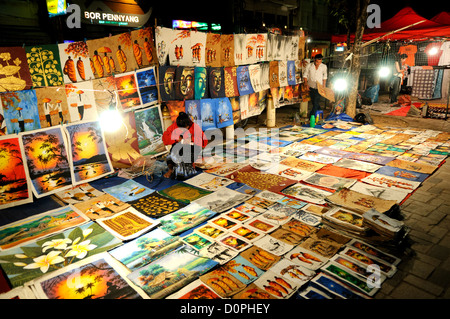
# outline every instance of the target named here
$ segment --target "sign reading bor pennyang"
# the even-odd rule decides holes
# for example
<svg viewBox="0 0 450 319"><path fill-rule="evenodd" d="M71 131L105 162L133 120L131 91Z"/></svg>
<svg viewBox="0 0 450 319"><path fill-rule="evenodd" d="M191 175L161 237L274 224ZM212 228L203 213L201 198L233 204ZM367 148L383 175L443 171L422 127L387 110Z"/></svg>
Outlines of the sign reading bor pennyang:
<svg viewBox="0 0 450 319"><path fill-rule="evenodd" d="M126 25L130 25L127 23L134 23L139 24L139 16L137 15L133 15L112 13L84 11L84 18L86 19L93 20L97 20L98 23L107 22L118 23L119 25L122 21L122 23L126 23Z"/></svg>

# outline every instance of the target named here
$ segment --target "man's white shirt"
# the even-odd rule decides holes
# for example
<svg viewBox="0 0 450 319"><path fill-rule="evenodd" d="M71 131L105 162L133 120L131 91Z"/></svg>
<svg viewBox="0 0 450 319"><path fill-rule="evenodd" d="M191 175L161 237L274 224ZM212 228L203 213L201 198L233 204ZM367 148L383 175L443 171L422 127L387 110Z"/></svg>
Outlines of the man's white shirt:
<svg viewBox="0 0 450 319"><path fill-rule="evenodd" d="M307 80L307 82L310 88L312 88L317 89L317 85L316 83L317 81L322 84L323 84L323 80L327 80L327 66L324 64L322 62L316 70L316 65L312 64L310 65L306 68L304 76Z"/></svg>

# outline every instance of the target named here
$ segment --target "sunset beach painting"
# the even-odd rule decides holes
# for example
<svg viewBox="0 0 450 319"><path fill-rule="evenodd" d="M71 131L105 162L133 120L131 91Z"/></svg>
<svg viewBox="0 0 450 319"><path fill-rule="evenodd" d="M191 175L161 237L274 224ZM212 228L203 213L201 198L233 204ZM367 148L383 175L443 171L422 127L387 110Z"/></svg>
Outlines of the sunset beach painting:
<svg viewBox="0 0 450 319"><path fill-rule="evenodd" d="M24 150L26 159L25 164L32 186L33 194L38 198L45 196L70 188L72 184L71 172L66 143L60 126L54 126L54 127L42 129L28 133L22 133L21 137L22 149Z"/></svg>
<svg viewBox="0 0 450 319"><path fill-rule="evenodd" d="M24 165L24 156L21 148L20 147L19 137L13 137L9 135L0 138L0 209L27 203L32 202L32 197L31 186L28 181L27 174Z"/></svg>
<svg viewBox="0 0 450 319"><path fill-rule="evenodd" d="M104 135L99 122L87 122L68 125L64 127L69 142L70 164L72 168L71 172L73 176L73 184L76 185L98 179L113 172L113 170L107 150L105 142Z"/></svg>

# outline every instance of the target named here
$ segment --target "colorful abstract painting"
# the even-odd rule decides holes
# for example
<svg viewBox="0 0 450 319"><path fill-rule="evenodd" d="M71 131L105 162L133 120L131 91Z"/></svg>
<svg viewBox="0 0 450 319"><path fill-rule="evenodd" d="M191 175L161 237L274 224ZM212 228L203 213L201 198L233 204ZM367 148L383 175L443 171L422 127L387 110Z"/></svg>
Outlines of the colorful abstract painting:
<svg viewBox="0 0 450 319"><path fill-rule="evenodd" d="M38 87L59 86L64 84L62 69L60 62L59 52L57 44L51 44L49 45L25 46L27 61L29 68L33 85L33 87Z"/></svg>
<svg viewBox="0 0 450 319"><path fill-rule="evenodd" d="M28 172L25 168L24 164L25 158L23 150L21 147L19 137L9 136L2 136L0 139L0 209L8 208L9 207L32 202L33 201L30 181L28 177Z"/></svg>
<svg viewBox="0 0 450 319"><path fill-rule="evenodd" d="M37 104L37 99L35 90L25 90L21 91L7 92L0 93L1 105L3 110L3 114L6 126L6 130L7 134L11 134L29 131L36 130L41 128L40 124L39 115Z"/></svg>
<svg viewBox="0 0 450 319"><path fill-rule="evenodd" d="M142 156L149 155L154 155L156 156L167 152L166 147L162 141L163 129L163 124L161 111L159 105L157 105L141 110L135 112L135 124L138 139L139 151Z"/></svg>
<svg viewBox="0 0 450 319"><path fill-rule="evenodd" d="M65 139L61 127L57 126L52 128L42 129L28 133L23 133L21 137L21 142L25 155L25 167L32 184L33 194L38 198L45 196L70 188L72 185L73 180L70 161Z"/></svg>
<svg viewBox="0 0 450 319"><path fill-rule="evenodd" d="M10 249L7 251L0 253L0 260L2 264L2 268L11 283L12 287L17 287L29 281L72 264L85 258L111 249L121 244L121 241L117 239L111 234L94 222L90 222L51 236L36 241L23 246Z"/></svg>
<svg viewBox="0 0 450 319"><path fill-rule="evenodd" d="M25 49L22 47L1 47L0 50L0 92L11 91L17 91L30 89L32 86L32 82L27 60Z"/></svg>
<svg viewBox="0 0 450 319"><path fill-rule="evenodd" d="M34 288L39 298L46 299L148 299L147 295L126 278L129 272L123 268L119 262L106 253L101 253L74 264L34 281Z"/></svg>
<svg viewBox="0 0 450 319"><path fill-rule="evenodd" d="M153 105L158 102L158 91L156 79L156 74L155 67L149 67L147 68L136 71L136 76L138 87L139 92L142 102L142 107Z"/></svg>
<svg viewBox="0 0 450 319"><path fill-rule="evenodd" d="M114 170L111 164L109 156L107 152L104 136L99 122L83 122L85 123L73 124L65 126L64 129L67 135L69 143L70 160L72 168L73 180L73 184L76 185L88 182L105 176L113 172Z"/></svg>

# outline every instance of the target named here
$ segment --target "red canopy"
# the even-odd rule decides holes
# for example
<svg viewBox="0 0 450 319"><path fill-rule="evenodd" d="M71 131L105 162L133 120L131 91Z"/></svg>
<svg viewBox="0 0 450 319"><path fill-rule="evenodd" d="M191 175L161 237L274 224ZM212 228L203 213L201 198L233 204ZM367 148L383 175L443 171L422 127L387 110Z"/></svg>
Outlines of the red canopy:
<svg viewBox="0 0 450 319"><path fill-rule="evenodd" d="M418 22L423 21L419 24L394 33L386 36L380 39L381 41L392 40L416 40L414 41L426 40L433 37L450 37L450 24L446 25L441 24L434 21L428 20L419 15L410 7L406 7L401 10L393 17L385 21L381 22L381 28L376 28L370 29L366 27L364 31L363 42L365 42L383 36L388 33L411 25ZM342 35L332 35L332 43L345 42L347 41L347 34ZM355 35L351 34L351 41L353 41Z"/></svg>
<svg viewBox="0 0 450 319"><path fill-rule="evenodd" d="M431 21L442 24L446 25L450 25L450 13L448 12L442 12L440 13L431 19Z"/></svg>

